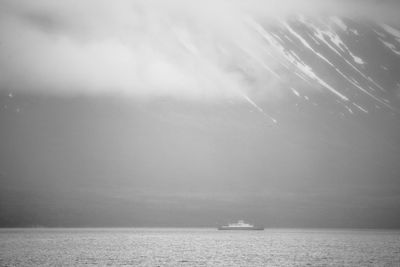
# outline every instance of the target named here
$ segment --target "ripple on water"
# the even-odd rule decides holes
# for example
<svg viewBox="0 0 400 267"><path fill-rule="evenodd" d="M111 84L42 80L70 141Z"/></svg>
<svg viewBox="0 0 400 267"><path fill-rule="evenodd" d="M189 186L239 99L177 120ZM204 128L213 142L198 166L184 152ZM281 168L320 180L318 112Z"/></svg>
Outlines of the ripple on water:
<svg viewBox="0 0 400 267"><path fill-rule="evenodd" d="M268 229L264 231L241 231L233 232L210 229L16 229L1 229L0 234L0 266L53 266L57 265L72 266L118 265L123 266L400 266L400 231L346 230L310 230Z"/></svg>

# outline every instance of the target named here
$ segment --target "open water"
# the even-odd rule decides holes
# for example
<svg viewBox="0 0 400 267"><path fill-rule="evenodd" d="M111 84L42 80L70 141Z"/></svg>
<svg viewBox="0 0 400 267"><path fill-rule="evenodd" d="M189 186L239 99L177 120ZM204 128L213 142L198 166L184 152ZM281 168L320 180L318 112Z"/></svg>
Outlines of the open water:
<svg viewBox="0 0 400 267"><path fill-rule="evenodd" d="M263 231L218 231L214 229L145 229L141 228L123 229L94 229L0 229L0 266L353 266L395 266L400 267L400 231L368 230L319 230L287 229L267 229Z"/></svg>

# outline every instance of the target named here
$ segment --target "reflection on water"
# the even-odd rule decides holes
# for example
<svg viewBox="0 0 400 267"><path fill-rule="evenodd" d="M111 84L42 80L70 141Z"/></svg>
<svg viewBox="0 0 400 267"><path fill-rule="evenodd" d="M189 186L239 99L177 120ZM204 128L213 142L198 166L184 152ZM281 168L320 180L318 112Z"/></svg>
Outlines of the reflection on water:
<svg viewBox="0 0 400 267"><path fill-rule="evenodd" d="M267 229L263 231L218 231L214 229L1 229L0 234L0 266L51 266L112 265L139 266L400 266L400 231L346 230L321 230Z"/></svg>

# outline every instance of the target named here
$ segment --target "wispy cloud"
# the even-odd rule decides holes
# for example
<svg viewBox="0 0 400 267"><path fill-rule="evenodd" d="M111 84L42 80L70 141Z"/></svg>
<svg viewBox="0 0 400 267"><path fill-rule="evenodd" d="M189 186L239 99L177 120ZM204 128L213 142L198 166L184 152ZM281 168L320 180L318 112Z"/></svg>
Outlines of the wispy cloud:
<svg viewBox="0 0 400 267"><path fill-rule="evenodd" d="M81 1L73 0L58 2L47 0L30 1L20 0L6 0L0 2L0 31L1 35L0 58L0 85L3 90L22 90L30 92L98 94L105 93L147 97L152 96L168 96L199 99L232 98L242 97L244 92L253 91L260 87L269 88L267 94L280 95L273 90L278 86L266 86L276 83L277 77L273 73L276 62L269 60L267 70L262 61L267 55L264 41L244 23L249 16L266 21L270 18L299 12L320 15L326 13L341 13L349 15L380 17L391 17L394 2L386 1L379 4L375 1L302 1L286 0L277 2L256 0L246 1L227 0L207 1L190 1L178 0L162 1L152 0L120 1L90 0Z"/></svg>

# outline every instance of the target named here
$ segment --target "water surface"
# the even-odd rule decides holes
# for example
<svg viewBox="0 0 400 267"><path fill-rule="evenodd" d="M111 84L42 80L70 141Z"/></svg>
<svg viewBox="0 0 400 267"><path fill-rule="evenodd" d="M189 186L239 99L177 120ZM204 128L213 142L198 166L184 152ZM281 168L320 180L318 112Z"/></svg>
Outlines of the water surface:
<svg viewBox="0 0 400 267"><path fill-rule="evenodd" d="M97 265L122 266L400 266L400 231L370 230L320 230L286 229L267 229L263 231L218 231L214 229L163 229L129 228L104 229L84 228L80 229L0 229L0 266L93 266Z"/></svg>

